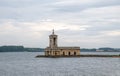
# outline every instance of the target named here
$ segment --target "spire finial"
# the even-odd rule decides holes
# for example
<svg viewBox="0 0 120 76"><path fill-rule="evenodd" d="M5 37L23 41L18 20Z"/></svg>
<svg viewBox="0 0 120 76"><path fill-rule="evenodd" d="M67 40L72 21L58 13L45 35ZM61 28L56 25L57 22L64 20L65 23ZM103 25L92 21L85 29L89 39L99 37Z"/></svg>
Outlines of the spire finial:
<svg viewBox="0 0 120 76"><path fill-rule="evenodd" d="M53 28L52 34L54 35L54 30Z"/></svg>

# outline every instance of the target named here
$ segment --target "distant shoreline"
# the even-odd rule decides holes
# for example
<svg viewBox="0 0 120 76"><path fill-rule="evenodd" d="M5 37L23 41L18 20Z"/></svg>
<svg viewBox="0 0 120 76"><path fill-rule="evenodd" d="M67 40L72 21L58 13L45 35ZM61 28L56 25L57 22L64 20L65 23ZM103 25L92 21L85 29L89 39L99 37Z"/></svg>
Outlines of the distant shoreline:
<svg viewBox="0 0 120 76"><path fill-rule="evenodd" d="M0 52L44 52L44 49L46 48L35 48L25 47L21 45L22 46L12 45L7 45L9 46L5 45L7 46L0 46ZM114 48L104 47L102 48L90 48L92 49L88 48L80 48L80 52L120 52L120 48Z"/></svg>

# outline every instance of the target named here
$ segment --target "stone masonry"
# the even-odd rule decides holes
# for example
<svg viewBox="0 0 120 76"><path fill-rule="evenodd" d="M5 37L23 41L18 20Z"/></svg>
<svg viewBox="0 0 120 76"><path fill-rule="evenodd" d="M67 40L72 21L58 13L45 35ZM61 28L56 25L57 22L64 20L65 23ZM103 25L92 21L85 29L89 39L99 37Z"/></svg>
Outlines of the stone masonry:
<svg viewBox="0 0 120 76"><path fill-rule="evenodd" d="M54 31L54 29L52 33L49 37L49 47L46 47L45 50L45 56L79 56L80 54L80 47L58 47L57 42L57 37L59 36L55 35Z"/></svg>

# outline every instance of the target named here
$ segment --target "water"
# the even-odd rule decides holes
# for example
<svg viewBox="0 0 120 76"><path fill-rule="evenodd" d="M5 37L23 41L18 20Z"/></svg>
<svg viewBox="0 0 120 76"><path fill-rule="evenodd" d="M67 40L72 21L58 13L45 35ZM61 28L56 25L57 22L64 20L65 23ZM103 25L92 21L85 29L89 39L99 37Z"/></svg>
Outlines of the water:
<svg viewBox="0 0 120 76"><path fill-rule="evenodd" d="M0 76L120 76L120 58L102 58L104 57L99 58L91 57L93 58L88 57L80 58L35 58L35 56L39 54L43 54L44 53L36 52L8 52L4 53L0 53ZM96 54L119 54L120 52L104 52L102 53L96 52ZM90 54L92 53L86 52L82 52L82 54ZM95 54L94 51L93 54Z"/></svg>
<svg viewBox="0 0 120 76"><path fill-rule="evenodd" d="M82 52L80 53L85 55L86 54L99 55L119 55L120 53L120 52Z"/></svg>

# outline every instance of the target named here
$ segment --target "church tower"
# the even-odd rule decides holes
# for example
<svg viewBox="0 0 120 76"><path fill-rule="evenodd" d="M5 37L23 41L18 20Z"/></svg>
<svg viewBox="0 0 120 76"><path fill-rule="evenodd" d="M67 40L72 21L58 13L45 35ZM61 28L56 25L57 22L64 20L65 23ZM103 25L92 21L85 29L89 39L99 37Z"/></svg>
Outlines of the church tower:
<svg viewBox="0 0 120 76"><path fill-rule="evenodd" d="M52 34L49 36L49 47L52 48L57 48L57 35L55 35L54 30L53 28Z"/></svg>
<svg viewBox="0 0 120 76"><path fill-rule="evenodd" d="M76 57L80 55L80 47L58 47L57 43L57 39L58 37L54 32L54 28L51 35L49 35L49 47L46 47L45 50L45 56L48 57L63 57L61 56L65 57L70 56L70 57L74 57L75 56Z"/></svg>

